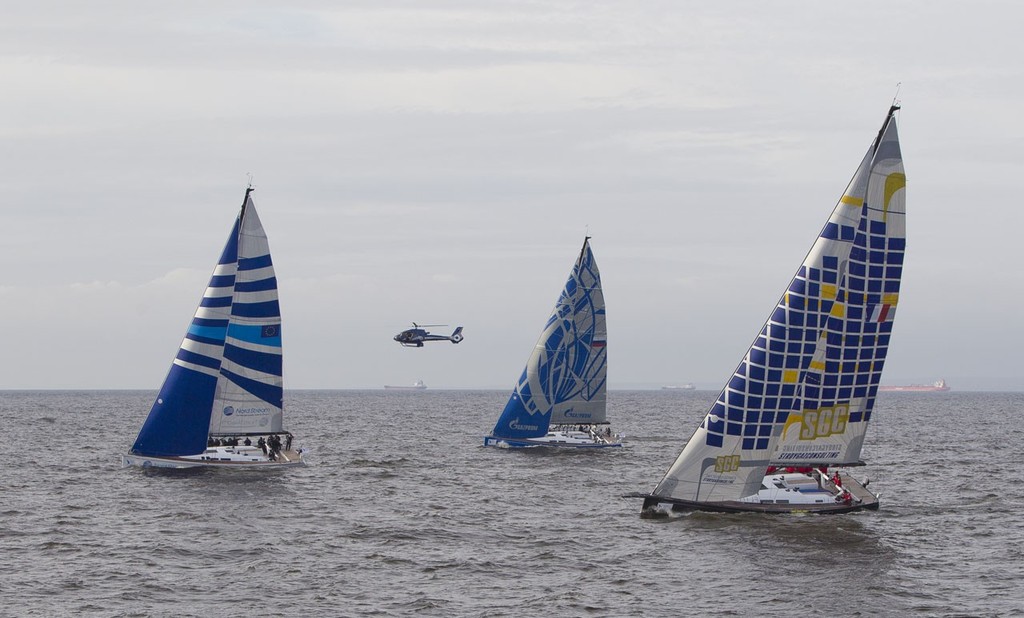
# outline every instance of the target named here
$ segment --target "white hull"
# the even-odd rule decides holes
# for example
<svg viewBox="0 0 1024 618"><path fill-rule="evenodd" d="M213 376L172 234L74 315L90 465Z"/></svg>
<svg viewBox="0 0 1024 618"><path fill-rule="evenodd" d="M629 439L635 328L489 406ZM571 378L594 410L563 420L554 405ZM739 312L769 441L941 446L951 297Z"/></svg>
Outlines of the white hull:
<svg viewBox="0 0 1024 618"><path fill-rule="evenodd" d="M862 484L848 474L841 474L841 485L836 485L828 478L813 474L794 473L780 473L765 476L760 492L737 501L711 502L696 502L649 495L635 497L645 497L642 517L669 517L673 512L680 513L692 511L784 513L844 513L867 509L878 509L878 497L865 489L866 481Z"/></svg>
<svg viewBox="0 0 1024 618"><path fill-rule="evenodd" d="M583 448L594 448L617 447L622 446L621 439L617 436L602 433L596 430L590 432L575 430L555 430L542 437L516 439L488 436L484 438L484 446L492 446L500 448L556 447Z"/></svg>
<svg viewBox="0 0 1024 618"><path fill-rule="evenodd" d="M300 465L304 465L300 451L282 451L275 460L271 460L259 447L245 446L236 447L212 447L198 455L175 457L159 457L130 454L122 455L122 467L138 466L146 468L151 467L180 469L206 467L235 468L274 468Z"/></svg>

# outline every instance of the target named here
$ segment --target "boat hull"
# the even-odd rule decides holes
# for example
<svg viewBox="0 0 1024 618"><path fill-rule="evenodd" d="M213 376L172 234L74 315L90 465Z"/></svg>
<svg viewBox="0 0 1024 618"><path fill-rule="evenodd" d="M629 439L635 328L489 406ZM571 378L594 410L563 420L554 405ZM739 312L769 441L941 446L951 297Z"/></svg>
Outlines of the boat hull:
<svg viewBox="0 0 1024 618"><path fill-rule="evenodd" d="M650 495L645 495L644 507L641 512L641 518L661 518L668 517L670 513L682 513L696 511L728 513L801 514L805 513L824 514L841 514L864 510L876 510L880 507L878 501L868 504L799 505L762 504L733 501L703 503L671 499Z"/></svg>
<svg viewBox="0 0 1024 618"><path fill-rule="evenodd" d="M553 432L539 438L521 438L517 439L494 436L485 436L484 441L484 447L511 448L525 448L542 447L588 449L621 447L623 443L614 438L596 437L584 432L572 431L574 432Z"/></svg>
<svg viewBox="0 0 1024 618"><path fill-rule="evenodd" d="M852 477L843 474L843 487L852 495L851 502L791 502L787 503L750 501L746 500L711 502L699 502L649 494L633 494L628 497L642 497L644 501L641 513L641 518L662 518L674 513L682 513L696 511L727 513L741 513L800 514L808 513L821 514L841 514L864 510L877 510L879 506L878 496L868 491L862 484Z"/></svg>
<svg viewBox="0 0 1024 618"><path fill-rule="evenodd" d="M198 468L233 468L258 469L287 467L304 465L300 451L284 451L273 461L263 454L261 449L253 448L210 448L202 454L189 456L167 457L141 455L130 453L121 457L122 467L165 468L175 469Z"/></svg>

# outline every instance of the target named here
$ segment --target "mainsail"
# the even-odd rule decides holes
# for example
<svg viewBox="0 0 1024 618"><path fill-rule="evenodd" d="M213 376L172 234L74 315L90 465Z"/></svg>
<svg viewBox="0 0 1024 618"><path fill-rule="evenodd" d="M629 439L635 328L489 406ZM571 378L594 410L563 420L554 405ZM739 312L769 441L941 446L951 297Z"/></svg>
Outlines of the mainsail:
<svg viewBox="0 0 1024 618"><path fill-rule="evenodd" d="M577 260L519 380L493 430L493 436L504 438L531 438L544 436L551 425L568 424L606 424L606 378L607 374L605 306L598 267L591 251L587 237Z"/></svg>
<svg viewBox="0 0 1024 618"><path fill-rule="evenodd" d="M132 448L133 454L151 456L183 456L203 453L210 435L236 435L281 432L283 397L281 322L276 280L266 236L248 189L240 212L206 290L155 402Z"/></svg>
<svg viewBox="0 0 1024 618"><path fill-rule="evenodd" d="M733 375L652 496L699 502L735 500L758 493L768 465L802 466L857 463L875 401L898 300L905 245L905 178L893 106L876 138L799 269Z"/></svg>

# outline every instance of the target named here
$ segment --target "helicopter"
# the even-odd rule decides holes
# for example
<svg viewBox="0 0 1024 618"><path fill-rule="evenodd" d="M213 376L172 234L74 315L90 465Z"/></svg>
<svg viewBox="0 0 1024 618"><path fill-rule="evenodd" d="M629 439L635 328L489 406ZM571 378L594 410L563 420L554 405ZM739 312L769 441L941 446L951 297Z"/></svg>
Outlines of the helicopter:
<svg viewBox="0 0 1024 618"><path fill-rule="evenodd" d="M406 347L423 347L425 341L450 341L454 344L457 344L463 340L462 330L462 326L457 327L450 336L430 334L424 327L438 327L447 325L419 325L413 321L413 328L405 330L393 337L393 339Z"/></svg>

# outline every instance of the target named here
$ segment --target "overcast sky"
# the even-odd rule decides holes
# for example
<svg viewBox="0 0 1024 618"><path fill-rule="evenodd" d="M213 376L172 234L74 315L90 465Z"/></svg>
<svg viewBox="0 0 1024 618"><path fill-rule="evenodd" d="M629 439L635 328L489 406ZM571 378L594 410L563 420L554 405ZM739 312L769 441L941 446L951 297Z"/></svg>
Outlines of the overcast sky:
<svg viewBox="0 0 1024 618"><path fill-rule="evenodd" d="M232 226L250 173L280 281L287 388L374 388L422 379L432 388L510 388L517 379L589 230L608 305L609 385L623 389L695 382L701 388L720 389L768 316L874 137L898 89L903 108L898 118L907 176L908 250L902 292L883 384L946 380L956 389L1024 389L1020 181L1024 171L1024 11L1018 2L753 2L387 1L14 2L0 1L0 316L6 332L0 363L0 388L159 388ZM403 349L391 337L414 321L465 326L465 342Z"/></svg>

